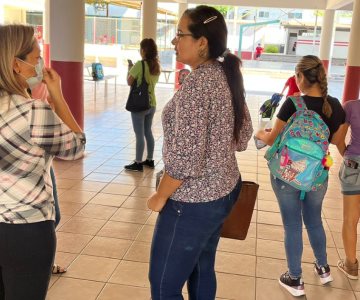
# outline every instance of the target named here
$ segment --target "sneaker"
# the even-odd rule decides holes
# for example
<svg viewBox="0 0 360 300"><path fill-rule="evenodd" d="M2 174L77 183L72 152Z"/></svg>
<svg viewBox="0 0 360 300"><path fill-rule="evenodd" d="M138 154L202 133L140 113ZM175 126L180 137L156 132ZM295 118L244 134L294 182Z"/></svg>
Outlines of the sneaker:
<svg viewBox="0 0 360 300"><path fill-rule="evenodd" d="M337 265L339 270L343 272L348 278L354 280L358 279L358 261L354 264L349 263L347 260L344 260L342 259L338 261Z"/></svg>
<svg viewBox="0 0 360 300"><path fill-rule="evenodd" d="M145 166L150 168L153 169L155 168L154 161L155 160L150 160L146 159L145 161L141 162L142 166Z"/></svg>
<svg viewBox="0 0 360 300"><path fill-rule="evenodd" d="M305 295L304 284L304 283L301 277L300 277L296 279L291 278L290 274L287 272L280 276L279 283L282 287L283 287L290 293L294 296L296 296L296 297Z"/></svg>
<svg viewBox="0 0 360 300"><path fill-rule="evenodd" d="M133 171L142 172L143 172L143 167L142 163L139 163L135 162L131 164L125 166L125 170Z"/></svg>
<svg viewBox="0 0 360 300"><path fill-rule="evenodd" d="M328 283L332 281L333 281L333 277L332 277L330 272L330 268L328 264L324 266L319 266L315 261L314 266L314 272L319 276L320 280L323 285Z"/></svg>

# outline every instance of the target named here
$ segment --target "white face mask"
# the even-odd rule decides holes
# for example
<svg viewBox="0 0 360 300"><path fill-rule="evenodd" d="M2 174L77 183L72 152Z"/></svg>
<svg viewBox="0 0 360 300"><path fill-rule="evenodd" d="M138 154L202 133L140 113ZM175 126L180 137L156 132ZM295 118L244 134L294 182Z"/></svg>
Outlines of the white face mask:
<svg viewBox="0 0 360 300"><path fill-rule="evenodd" d="M25 61L18 58L20 60L26 64L31 66L34 67L36 74L36 76L26 78L21 74L20 75L25 78L25 79L30 89L32 89L42 82L43 78L43 73L44 63L43 58L40 58L38 63L35 65L33 65Z"/></svg>

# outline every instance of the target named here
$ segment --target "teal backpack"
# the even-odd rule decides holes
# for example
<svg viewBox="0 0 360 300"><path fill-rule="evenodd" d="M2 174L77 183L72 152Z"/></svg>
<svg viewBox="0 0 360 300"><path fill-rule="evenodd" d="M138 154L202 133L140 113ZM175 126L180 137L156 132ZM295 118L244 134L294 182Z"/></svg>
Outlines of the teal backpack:
<svg viewBox="0 0 360 300"><path fill-rule="evenodd" d="M290 97L296 108L296 112L292 115L272 146L266 151L265 158L268 162L268 166L272 175L294 187L302 191L299 199L303 200L306 192L314 190L321 186L328 176L328 169L325 165L328 152L330 131L328 127L322 119L320 115L314 111L308 110L302 97Z"/></svg>

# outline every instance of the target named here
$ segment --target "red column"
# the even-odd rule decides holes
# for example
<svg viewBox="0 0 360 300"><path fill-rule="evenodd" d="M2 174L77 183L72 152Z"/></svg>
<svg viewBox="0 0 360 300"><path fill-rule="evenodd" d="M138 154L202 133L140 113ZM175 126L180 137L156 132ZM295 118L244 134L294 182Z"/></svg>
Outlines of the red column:
<svg viewBox="0 0 360 300"><path fill-rule="evenodd" d="M61 77L63 92L65 98L76 120L83 129L84 122L84 105L83 82L84 39L85 13L85 9L84 0L49 0L50 5L50 27L51 33L50 37L51 53L51 66L58 72Z"/></svg>
<svg viewBox="0 0 360 300"><path fill-rule="evenodd" d="M43 57L45 64L45 66L50 67L50 43L49 45L50 39L50 33L49 35L50 29L49 19L50 9L50 2L49 0L45 0L44 6L43 19Z"/></svg>
<svg viewBox="0 0 360 300"><path fill-rule="evenodd" d="M346 69L343 98L343 103L349 100L354 100L359 99L360 87L360 45L359 41L360 33L360 0L354 0L353 5L353 12L351 28L350 33L350 37L348 53L348 57Z"/></svg>

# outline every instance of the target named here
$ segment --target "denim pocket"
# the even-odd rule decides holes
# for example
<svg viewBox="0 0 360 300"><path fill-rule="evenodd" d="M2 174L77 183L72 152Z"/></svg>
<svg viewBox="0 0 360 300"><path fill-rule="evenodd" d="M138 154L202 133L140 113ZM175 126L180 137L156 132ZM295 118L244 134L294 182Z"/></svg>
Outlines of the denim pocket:
<svg viewBox="0 0 360 300"><path fill-rule="evenodd" d="M360 169L357 169L351 168L342 163L339 171L339 175L340 181L346 184L353 185L359 185L360 183L359 177L360 173Z"/></svg>

